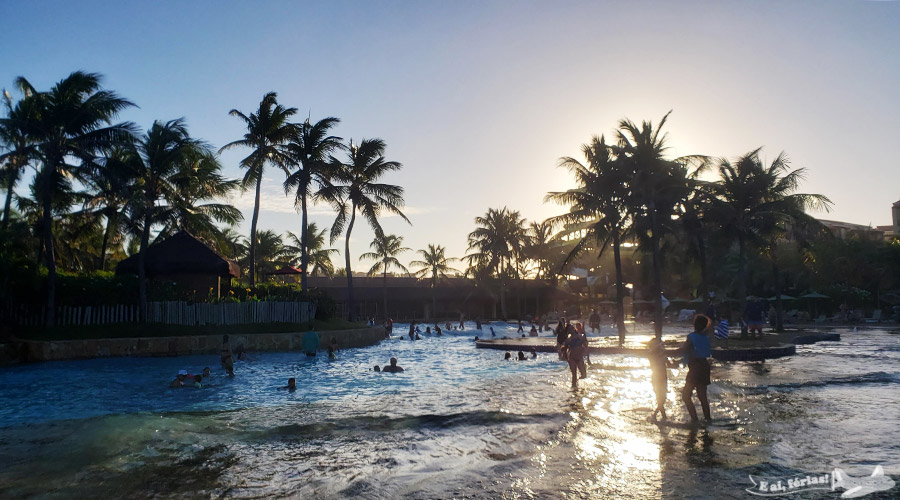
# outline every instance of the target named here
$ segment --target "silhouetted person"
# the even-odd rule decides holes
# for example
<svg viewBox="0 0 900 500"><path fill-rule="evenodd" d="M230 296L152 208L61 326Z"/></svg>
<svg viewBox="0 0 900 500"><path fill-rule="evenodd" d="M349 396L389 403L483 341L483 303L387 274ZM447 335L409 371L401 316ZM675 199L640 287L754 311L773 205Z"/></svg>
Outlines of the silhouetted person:
<svg viewBox="0 0 900 500"><path fill-rule="evenodd" d="M695 388L707 423L711 422L710 409L707 394L707 387L710 383L710 369L709 358L711 354L711 348L708 330L711 322L705 315L698 315L694 321L694 332L690 333L685 342L678 352L684 355L684 360L688 367L685 384L682 393L682 399L691 417L692 424L698 422L696 410L692 400L692 394Z"/></svg>
<svg viewBox="0 0 900 500"><path fill-rule="evenodd" d="M397 365L397 359L392 357L390 360L390 365L383 367L382 372L391 373L397 373L402 372L405 370Z"/></svg>

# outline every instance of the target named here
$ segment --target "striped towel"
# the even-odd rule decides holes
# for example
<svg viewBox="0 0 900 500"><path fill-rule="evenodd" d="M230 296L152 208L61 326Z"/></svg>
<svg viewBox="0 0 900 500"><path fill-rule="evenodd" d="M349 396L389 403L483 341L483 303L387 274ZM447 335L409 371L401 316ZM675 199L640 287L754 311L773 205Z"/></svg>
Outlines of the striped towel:
<svg viewBox="0 0 900 500"><path fill-rule="evenodd" d="M727 320L722 320L717 327L715 333L716 338L723 339L727 339L729 335L729 325Z"/></svg>

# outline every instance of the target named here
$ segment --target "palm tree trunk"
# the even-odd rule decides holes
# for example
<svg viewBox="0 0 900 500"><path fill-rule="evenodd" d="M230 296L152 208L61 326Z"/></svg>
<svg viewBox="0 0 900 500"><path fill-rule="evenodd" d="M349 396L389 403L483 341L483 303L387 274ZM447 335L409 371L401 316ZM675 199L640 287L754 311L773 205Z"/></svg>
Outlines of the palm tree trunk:
<svg viewBox="0 0 900 500"><path fill-rule="evenodd" d="M113 225L115 221L115 215L106 214L107 219L107 223L104 232L101 249L100 255L99 270L104 270L105 268L106 257L109 239L110 232Z"/></svg>
<svg viewBox="0 0 900 500"><path fill-rule="evenodd" d="M147 213L145 214L138 257L139 300L139 318L141 322L146 322L148 309L146 265L146 250L149 244L149 239L151 220L151 215L150 210L153 204L151 203L146 207Z"/></svg>
<svg viewBox="0 0 900 500"><path fill-rule="evenodd" d="M613 234L613 245L614 261L616 277L616 322L619 340L620 345L624 344L626 332L624 321L624 303L625 289L624 285L620 251L620 240L617 228Z"/></svg>
<svg viewBox="0 0 900 500"><path fill-rule="evenodd" d="M783 323L783 311L782 290L780 281L780 271L774 255L774 247L773 250L773 274L775 282L776 307L775 330L778 334L784 332Z"/></svg>
<svg viewBox="0 0 900 500"><path fill-rule="evenodd" d="M347 296L348 318L349 321L355 321L355 315L353 307L353 292L352 275L350 253L350 237L355 220L355 215L356 207L354 204L352 208L351 218L347 228L347 232L345 242L345 260L347 280Z"/></svg>
<svg viewBox="0 0 900 500"><path fill-rule="evenodd" d="M41 227L44 250L43 251L48 271L46 313L46 326L51 327L55 326L55 292L57 273L53 246L52 223L52 201L53 171L50 175L46 175L44 181L42 203L42 227Z"/></svg>
<svg viewBox="0 0 900 500"><path fill-rule="evenodd" d="M698 250L698 254L701 278L700 291L703 295L703 297L709 297L709 283L707 261L706 256L705 241L702 236L697 236Z"/></svg>
<svg viewBox="0 0 900 500"><path fill-rule="evenodd" d="M255 287L256 281L256 247L257 241L256 234L260 203L260 197L262 173L260 167L260 171L257 177L255 192L255 200L253 213L251 223L249 258L249 278L251 287Z"/></svg>
<svg viewBox="0 0 900 500"><path fill-rule="evenodd" d="M4 229L8 228L9 216L11 208L11 202L14 191L15 178L13 173L10 173L9 175L6 198L5 200L2 221L2 228Z"/></svg>
<svg viewBox="0 0 900 500"><path fill-rule="evenodd" d="M738 237L738 245L739 249L738 258L738 287L737 291L739 303L739 312L742 316L746 309L746 246L743 235L739 234ZM742 337L745 336L743 327L742 329Z"/></svg>
<svg viewBox="0 0 900 500"><path fill-rule="evenodd" d="M506 300L505 293L505 279L506 281L505 270L502 262L503 262L501 257L501 263L500 286L500 293L501 315L504 322L507 318Z"/></svg>
<svg viewBox="0 0 900 500"><path fill-rule="evenodd" d="M302 192L301 197L302 220L301 237L301 287L304 294L308 292L308 271L309 260L307 226L308 222L307 209L307 201L306 194Z"/></svg>
<svg viewBox="0 0 900 500"><path fill-rule="evenodd" d="M383 310L386 317L387 311L387 286L386 288L387 280L387 266L386 263L383 272Z"/></svg>
<svg viewBox="0 0 900 500"><path fill-rule="evenodd" d="M432 302L432 317L436 318L436 293L437 277L437 273L433 272L432 284L431 288Z"/></svg>
<svg viewBox="0 0 900 500"><path fill-rule="evenodd" d="M661 280L662 268L660 246L659 230L657 218L657 213L655 209L655 203L650 204L651 214L651 247L653 263L652 271L653 273L653 288L652 292L654 295L653 302L655 306L654 317L654 329L656 338L661 339L663 323L663 316L661 286Z"/></svg>

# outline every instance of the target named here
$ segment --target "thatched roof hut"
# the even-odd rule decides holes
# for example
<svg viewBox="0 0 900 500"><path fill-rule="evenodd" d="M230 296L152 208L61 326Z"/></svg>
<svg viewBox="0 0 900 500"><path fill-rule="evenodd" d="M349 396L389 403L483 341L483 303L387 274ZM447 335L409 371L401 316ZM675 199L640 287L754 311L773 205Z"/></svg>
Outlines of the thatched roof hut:
<svg viewBox="0 0 900 500"><path fill-rule="evenodd" d="M184 230L162 241L149 246L145 252L145 263L148 279L164 279L176 282L184 288L203 294L210 288L217 290L217 294L221 293L221 286L223 279L229 285L231 277L240 277L240 268L237 263L220 255L204 243ZM138 274L138 256L134 255L118 263L115 274Z"/></svg>
<svg viewBox="0 0 900 500"><path fill-rule="evenodd" d="M181 231L159 243L152 244L146 249L145 262L148 277L154 278L162 275L185 274L197 274L236 277L240 277L240 269L237 263L220 255L204 243L185 231ZM116 274L138 274L138 256L134 255L118 263Z"/></svg>

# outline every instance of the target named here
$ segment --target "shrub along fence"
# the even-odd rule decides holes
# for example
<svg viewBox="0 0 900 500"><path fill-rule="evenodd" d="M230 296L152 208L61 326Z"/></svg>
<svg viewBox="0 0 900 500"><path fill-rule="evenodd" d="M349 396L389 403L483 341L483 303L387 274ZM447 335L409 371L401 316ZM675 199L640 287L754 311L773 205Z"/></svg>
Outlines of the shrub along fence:
<svg viewBox="0 0 900 500"><path fill-rule="evenodd" d="M236 325L262 323L307 323L316 317L316 304L312 302L260 301L217 303L190 303L183 301L167 301L165 302L150 302L148 306L147 323L153 323L188 326L203 325ZM138 305L121 305L82 306L60 306L56 308L56 326L84 326L139 322ZM2 321L12 325L26 327L40 327L44 321L46 309L42 306L20 304L3 307Z"/></svg>

